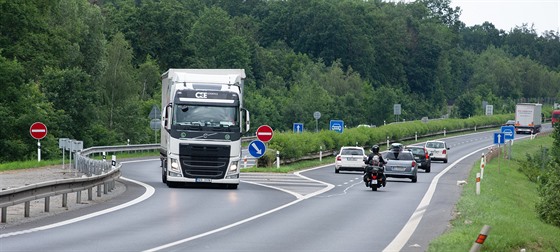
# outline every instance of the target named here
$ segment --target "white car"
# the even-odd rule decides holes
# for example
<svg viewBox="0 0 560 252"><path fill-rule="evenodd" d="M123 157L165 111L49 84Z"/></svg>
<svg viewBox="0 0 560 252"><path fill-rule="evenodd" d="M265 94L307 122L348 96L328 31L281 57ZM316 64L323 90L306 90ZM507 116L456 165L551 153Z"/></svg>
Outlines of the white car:
<svg viewBox="0 0 560 252"><path fill-rule="evenodd" d="M364 171L365 164L363 159L368 157L365 153L365 150L361 147L343 146L340 151L336 156L335 163L335 173L339 173L340 170L357 171Z"/></svg>
<svg viewBox="0 0 560 252"><path fill-rule="evenodd" d="M440 160L447 164L448 160L448 150L450 149L444 141L427 141L424 146L429 154L431 158L432 161L436 160Z"/></svg>

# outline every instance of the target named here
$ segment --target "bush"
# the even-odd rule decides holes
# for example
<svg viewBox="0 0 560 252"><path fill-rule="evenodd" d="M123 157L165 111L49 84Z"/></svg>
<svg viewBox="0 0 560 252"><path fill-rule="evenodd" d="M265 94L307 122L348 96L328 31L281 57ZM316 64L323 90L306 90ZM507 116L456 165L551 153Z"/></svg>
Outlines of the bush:
<svg viewBox="0 0 560 252"><path fill-rule="evenodd" d="M560 227L560 165L557 163L551 163L552 165L542 177L539 181L538 191L541 198L540 199L536 206L536 209L539 216L544 222Z"/></svg>

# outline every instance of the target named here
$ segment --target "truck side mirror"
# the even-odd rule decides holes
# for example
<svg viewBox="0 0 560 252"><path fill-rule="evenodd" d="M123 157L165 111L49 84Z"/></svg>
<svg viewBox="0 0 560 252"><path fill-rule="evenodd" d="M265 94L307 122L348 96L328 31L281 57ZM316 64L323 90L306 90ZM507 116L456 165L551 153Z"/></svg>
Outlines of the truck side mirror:
<svg viewBox="0 0 560 252"><path fill-rule="evenodd" d="M164 116L162 122L162 128L167 129L165 130L170 130L170 126L169 117L171 111L172 105L172 103L169 103L165 108Z"/></svg>
<svg viewBox="0 0 560 252"><path fill-rule="evenodd" d="M250 127L250 115L248 110L244 108L241 108L241 110L243 113L244 121L243 119L244 124L244 128L242 129L241 133L247 133L249 131Z"/></svg>

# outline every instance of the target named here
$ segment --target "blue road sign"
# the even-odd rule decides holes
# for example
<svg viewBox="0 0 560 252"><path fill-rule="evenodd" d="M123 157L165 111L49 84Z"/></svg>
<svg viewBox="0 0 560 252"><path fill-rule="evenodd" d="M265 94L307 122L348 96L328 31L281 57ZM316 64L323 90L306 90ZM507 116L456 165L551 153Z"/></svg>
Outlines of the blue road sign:
<svg viewBox="0 0 560 252"><path fill-rule="evenodd" d="M259 140L255 140L251 142L250 143L248 147L249 152L253 157L258 158L262 157L265 153L266 149L265 143Z"/></svg>
<svg viewBox="0 0 560 252"><path fill-rule="evenodd" d="M339 133L342 133L344 129L344 122L341 120L330 120L330 125L329 129L335 131Z"/></svg>
<svg viewBox="0 0 560 252"><path fill-rule="evenodd" d="M302 123L293 123L293 132L296 133L302 133L304 129L304 124Z"/></svg>
<svg viewBox="0 0 560 252"><path fill-rule="evenodd" d="M515 137L515 127L513 126L502 126L501 129L501 133L504 133L505 135L505 140L513 140Z"/></svg>
<svg viewBox="0 0 560 252"><path fill-rule="evenodd" d="M494 144L504 144L505 142L505 134L503 133L494 133Z"/></svg>

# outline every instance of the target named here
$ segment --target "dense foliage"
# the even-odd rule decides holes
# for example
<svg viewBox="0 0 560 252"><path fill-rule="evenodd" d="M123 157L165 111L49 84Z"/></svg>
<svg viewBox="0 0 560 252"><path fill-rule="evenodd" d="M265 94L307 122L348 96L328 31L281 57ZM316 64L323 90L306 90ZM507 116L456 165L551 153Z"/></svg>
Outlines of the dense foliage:
<svg viewBox="0 0 560 252"><path fill-rule="evenodd" d="M267 1L259 0L96 0L40 0L12 1L0 0L0 140L0 162L29 159L36 155L36 141L29 136L29 126L36 121L47 123L49 134L42 142L44 159L60 156L56 140L63 137L83 140L85 146L154 142L154 133L149 127L151 107L160 103L159 75L169 68L244 68L247 73L245 105L251 112L253 127L266 123L279 131L289 131L295 122L304 123L307 131L315 128L314 111L321 111L318 129L326 129L331 119L343 120L348 127L364 124L380 125L394 121L393 104L402 104L400 120L417 120L423 117L438 118L442 117L463 118L484 114L482 102L494 105L494 114L513 113L515 102L528 101L549 103L560 100L560 41L558 32L548 31L540 35L524 23L509 31L498 30L489 22L467 28L460 20L460 9L450 7L450 0L422 0L409 3L397 2L346 0Z"/></svg>

